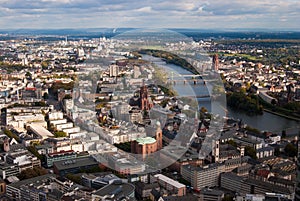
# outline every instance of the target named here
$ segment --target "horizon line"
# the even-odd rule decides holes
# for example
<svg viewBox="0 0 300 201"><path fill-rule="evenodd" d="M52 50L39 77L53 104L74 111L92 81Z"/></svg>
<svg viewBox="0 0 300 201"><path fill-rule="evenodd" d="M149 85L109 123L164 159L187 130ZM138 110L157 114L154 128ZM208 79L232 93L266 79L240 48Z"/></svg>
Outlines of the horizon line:
<svg viewBox="0 0 300 201"><path fill-rule="evenodd" d="M61 28L5 28L0 28L0 32L7 31L48 31L69 30L77 30L79 31L84 30L103 29L103 30L108 29L116 30L119 29L147 29L152 30L150 29L165 30L182 30L199 31L203 31L222 32L235 32L233 31L240 32L269 32L300 32L300 28L282 28L284 29L278 28L182 28L178 27L172 28L160 28L132 27L98 27L80 28L82 27L75 28L65 27L67 28L63 28L59 27Z"/></svg>

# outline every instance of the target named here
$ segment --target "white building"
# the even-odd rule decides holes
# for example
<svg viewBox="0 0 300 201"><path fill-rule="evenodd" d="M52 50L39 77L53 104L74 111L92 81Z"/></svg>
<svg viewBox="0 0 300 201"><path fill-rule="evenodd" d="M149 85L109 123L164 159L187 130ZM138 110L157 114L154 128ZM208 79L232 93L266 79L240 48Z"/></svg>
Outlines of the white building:
<svg viewBox="0 0 300 201"><path fill-rule="evenodd" d="M71 127L73 128L69 128L63 129L63 132L67 133L68 135L72 133L76 133L80 132L80 127Z"/></svg>
<svg viewBox="0 0 300 201"><path fill-rule="evenodd" d="M44 127L39 125L33 124L29 124L29 127L32 132L36 135L42 138L43 140L49 138L49 137L53 137L55 136Z"/></svg>
<svg viewBox="0 0 300 201"><path fill-rule="evenodd" d="M61 119L57 120L52 120L51 119L50 124L53 124L55 126L59 124L63 124L67 123L67 119Z"/></svg>
<svg viewBox="0 0 300 201"><path fill-rule="evenodd" d="M52 120L56 120L63 119L63 113L59 111L54 111L56 112L49 112L48 117L49 115L49 120L51 121Z"/></svg>
<svg viewBox="0 0 300 201"><path fill-rule="evenodd" d="M73 126L74 126L72 122L67 122L69 123L58 124L55 126L57 130L61 130L60 131L64 129L73 128Z"/></svg>

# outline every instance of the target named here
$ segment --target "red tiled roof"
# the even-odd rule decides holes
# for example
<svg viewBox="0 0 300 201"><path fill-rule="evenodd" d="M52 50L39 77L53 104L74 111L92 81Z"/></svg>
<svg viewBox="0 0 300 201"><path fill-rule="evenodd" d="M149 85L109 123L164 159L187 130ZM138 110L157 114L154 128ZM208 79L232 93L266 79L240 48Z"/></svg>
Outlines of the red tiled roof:
<svg viewBox="0 0 300 201"><path fill-rule="evenodd" d="M262 177L267 178L270 172L269 170L258 170L257 173L257 175Z"/></svg>
<svg viewBox="0 0 300 201"><path fill-rule="evenodd" d="M50 153L47 155L52 156L63 154L74 153L74 152L75 151L71 150L66 151L62 150L63 151Z"/></svg>
<svg viewBox="0 0 300 201"><path fill-rule="evenodd" d="M26 87L26 90L29 91L35 91L37 89L34 87Z"/></svg>

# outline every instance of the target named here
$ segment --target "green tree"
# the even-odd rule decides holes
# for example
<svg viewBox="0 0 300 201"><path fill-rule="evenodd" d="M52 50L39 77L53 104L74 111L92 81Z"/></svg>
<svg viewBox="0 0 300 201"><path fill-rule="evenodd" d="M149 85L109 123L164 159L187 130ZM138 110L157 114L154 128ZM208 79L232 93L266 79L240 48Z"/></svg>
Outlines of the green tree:
<svg viewBox="0 0 300 201"><path fill-rule="evenodd" d="M284 149L286 155L290 156L288 157L293 157L297 156L297 148L291 143L290 143L286 145Z"/></svg>
<svg viewBox="0 0 300 201"><path fill-rule="evenodd" d="M37 106L43 107L47 106L46 102L44 101L38 101L40 102L35 102L34 105Z"/></svg>
<svg viewBox="0 0 300 201"><path fill-rule="evenodd" d="M275 150L274 155L278 157L279 155L280 157L281 152L280 154L280 149L279 148L275 148Z"/></svg>
<svg viewBox="0 0 300 201"><path fill-rule="evenodd" d="M229 140L227 143L235 147L237 147L237 143L233 140Z"/></svg>
<svg viewBox="0 0 300 201"><path fill-rule="evenodd" d="M246 126L245 130L246 128L246 130L254 133L257 134L261 135L261 131L258 130L258 129L250 127L251 126Z"/></svg>
<svg viewBox="0 0 300 201"><path fill-rule="evenodd" d="M81 177L77 175L71 174L67 174L66 177L67 178L72 181L78 184L81 184Z"/></svg>
<svg viewBox="0 0 300 201"><path fill-rule="evenodd" d="M49 97L49 94L48 93L44 93L43 97L46 101Z"/></svg>
<svg viewBox="0 0 300 201"><path fill-rule="evenodd" d="M206 115L205 115L208 111L205 107L201 107L200 110L200 120L204 120L206 117Z"/></svg>
<svg viewBox="0 0 300 201"><path fill-rule="evenodd" d="M39 154L39 153L34 146L28 146L27 149L38 158L41 160L43 160L43 156Z"/></svg>
<svg viewBox="0 0 300 201"><path fill-rule="evenodd" d="M48 61L42 61L41 64L42 68L45 69L49 66L50 62Z"/></svg>
<svg viewBox="0 0 300 201"><path fill-rule="evenodd" d="M245 155L248 156L249 156L254 159L257 159L256 152L256 151L253 147L247 146L245 148Z"/></svg>
<svg viewBox="0 0 300 201"><path fill-rule="evenodd" d="M56 131L55 130L54 135L56 138L67 137L67 133L66 133L62 131Z"/></svg>
<svg viewBox="0 0 300 201"><path fill-rule="evenodd" d="M72 99L72 96L70 94L66 94L63 99Z"/></svg>
<svg viewBox="0 0 300 201"><path fill-rule="evenodd" d="M277 103L275 99L272 99L271 102L272 105L276 105L276 103Z"/></svg>
<svg viewBox="0 0 300 201"><path fill-rule="evenodd" d="M247 95L241 92L230 92L232 93L227 93L227 105L230 107L236 109L234 110L242 111L249 115L253 115L262 114L263 112L263 108L261 104L260 106L257 96L249 95Z"/></svg>
<svg viewBox="0 0 300 201"><path fill-rule="evenodd" d="M31 78L32 78L32 74L30 72L26 72L25 76Z"/></svg>
<svg viewBox="0 0 300 201"><path fill-rule="evenodd" d="M6 134L9 138L13 138L17 140L19 143L20 141L20 140L19 136L18 136L8 129L6 127L4 130L4 134Z"/></svg>
<svg viewBox="0 0 300 201"><path fill-rule="evenodd" d="M234 197L230 195L225 195L223 199L221 200L224 201L234 201Z"/></svg>
<svg viewBox="0 0 300 201"><path fill-rule="evenodd" d="M34 167L32 170L31 168L29 169L23 170L18 177L20 178L20 180L28 179L31 178L47 174L48 172L47 170L41 167Z"/></svg>

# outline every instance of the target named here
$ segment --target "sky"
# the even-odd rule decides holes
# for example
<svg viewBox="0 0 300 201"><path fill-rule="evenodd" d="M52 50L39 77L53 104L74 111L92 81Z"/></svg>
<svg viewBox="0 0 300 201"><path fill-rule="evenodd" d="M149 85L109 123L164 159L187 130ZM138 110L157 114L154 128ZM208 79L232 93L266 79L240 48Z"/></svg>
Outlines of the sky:
<svg viewBox="0 0 300 201"><path fill-rule="evenodd" d="M196 0L0 0L0 29L23 29L27 28L36 29L89 28L184 28L207 29L260 29L283 30L300 30L300 0Z"/></svg>

